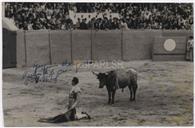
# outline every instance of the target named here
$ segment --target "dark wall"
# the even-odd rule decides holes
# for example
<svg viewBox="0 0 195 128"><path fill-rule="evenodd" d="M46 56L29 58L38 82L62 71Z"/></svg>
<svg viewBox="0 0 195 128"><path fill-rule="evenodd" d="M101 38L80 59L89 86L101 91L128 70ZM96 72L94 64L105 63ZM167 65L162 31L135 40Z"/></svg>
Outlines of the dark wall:
<svg viewBox="0 0 195 128"><path fill-rule="evenodd" d="M3 68L11 68L16 67L16 32L10 31L6 29L3 28Z"/></svg>

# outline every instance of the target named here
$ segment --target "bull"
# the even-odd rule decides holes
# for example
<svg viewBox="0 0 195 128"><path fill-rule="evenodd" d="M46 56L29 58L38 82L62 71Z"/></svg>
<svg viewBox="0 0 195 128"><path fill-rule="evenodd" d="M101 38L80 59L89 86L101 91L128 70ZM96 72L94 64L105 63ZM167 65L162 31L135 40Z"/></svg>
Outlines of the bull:
<svg viewBox="0 0 195 128"><path fill-rule="evenodd" d="M137 87L138 89L137 80L137 72L136 70L131 68L132 69L130 69L126 71L121 69L109 71L104 73L100 73L92 72L93 74L97 76L97 78L99 81L99 88L104 88L102 87L106 86L108 94L108 104L114 104L114 102L116 90L121 88L123 92L123 89L128 86L130 94L130 101L135 101L136 93Z"/></svg>

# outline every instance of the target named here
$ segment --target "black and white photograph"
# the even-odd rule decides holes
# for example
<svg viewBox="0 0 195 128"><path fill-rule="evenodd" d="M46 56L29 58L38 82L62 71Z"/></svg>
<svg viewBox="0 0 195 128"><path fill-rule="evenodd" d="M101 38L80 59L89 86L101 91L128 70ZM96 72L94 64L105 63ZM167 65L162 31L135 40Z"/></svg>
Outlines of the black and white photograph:
<svg viewBox="0 0 195 128"><path fill-rule="evenodd" d="M108 126L113 127L164 126L194 126L193 112L194 92L194 48L194 3L192 2L144 2L106 2L71 2L67 1L53 2L42 1L42 2L23 1L23 2L5 1L1 2L2 8L2 73L2 103L3 123L4 127L87 127Z"/></svg>

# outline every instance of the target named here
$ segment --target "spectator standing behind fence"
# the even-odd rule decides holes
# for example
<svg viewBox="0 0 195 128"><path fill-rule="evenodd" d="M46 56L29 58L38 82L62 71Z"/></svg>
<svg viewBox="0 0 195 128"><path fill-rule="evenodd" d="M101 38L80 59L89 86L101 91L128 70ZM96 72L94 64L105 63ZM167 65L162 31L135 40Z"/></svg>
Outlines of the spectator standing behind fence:
<svg viewBox="0 0 195 128"><path fill-rule="evenodd" d="M193 36L190 36L187 42L186 51L186 60L191 61L193 61L193 47L194 43Z"/></svg>

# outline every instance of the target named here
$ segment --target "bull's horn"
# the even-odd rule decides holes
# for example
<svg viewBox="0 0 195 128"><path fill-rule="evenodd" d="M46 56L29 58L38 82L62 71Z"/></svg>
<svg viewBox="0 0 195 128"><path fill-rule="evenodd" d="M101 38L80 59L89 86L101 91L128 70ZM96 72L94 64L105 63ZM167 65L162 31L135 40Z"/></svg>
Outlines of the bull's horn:
<svg viewBox="0 0 195 128"><path fill-rule="evenodd" d="M99 73L95 73L93 70L92 73L97 76L98 74Z"/></svg>

